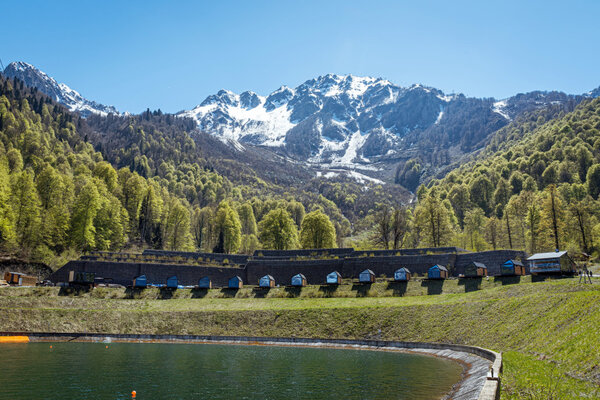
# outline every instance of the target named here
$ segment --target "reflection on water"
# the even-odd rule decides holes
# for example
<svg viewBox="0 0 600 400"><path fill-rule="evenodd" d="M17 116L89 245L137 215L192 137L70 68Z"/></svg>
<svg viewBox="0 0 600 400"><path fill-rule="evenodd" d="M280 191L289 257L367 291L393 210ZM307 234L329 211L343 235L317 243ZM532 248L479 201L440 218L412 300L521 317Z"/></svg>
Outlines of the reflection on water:
<svg viewBox="0 0 600 400"><path fill-rule="evenodd" d="M0 399L131 399L131 390L137 391L137 400L160 399L408 399L414 400L438 398L450 390L451 386L460 379L461 367L452 361L426 356L386 352L331 349L205 344L150 344L116 343L109 344L97 343L32 343L28 344L0 344Z"/></svg>

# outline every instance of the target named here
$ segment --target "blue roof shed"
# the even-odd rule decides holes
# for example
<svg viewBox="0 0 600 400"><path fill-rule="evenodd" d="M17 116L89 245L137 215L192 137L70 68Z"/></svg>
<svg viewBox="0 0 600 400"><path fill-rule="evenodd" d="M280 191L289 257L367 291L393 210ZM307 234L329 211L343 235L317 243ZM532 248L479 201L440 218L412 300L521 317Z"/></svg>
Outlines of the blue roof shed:
<svg viewBox="0 0 600 400"><path fill-rule="evenodd" d="M212 282L210 278L208 277L204 277L199 280L198 285L199 288L207 289L211 289L212 287Z"/></svg>
<svg viewBox="0 0 600 400"><path fill-rule="evenodd" d="M448 278L448 272L447 268L438 264L436 264L428 269L428 278L431 279L444 279Z"/></svg>
<svg viewBox="0 0 600 400"><path fill-rule="evenodd" d="M525 267L521 261L515 260L507 260L502 264L501 269L501 275L509 276L512 275L526 275Z"/></svg>
<svg viewBox="0 0 600 400"><path fill-rule="evenodd" d="M394 280L397 281L409 281L411 277L411 273L410 272L407 268L403 267L401 268L400 268L394 272Z"/></svg>
<svg viewBox="0 0 600 400"><path fill-rule="evenodd" d="M366 269L359 274L359 282L362 283L371 283L375 282L375 274L372 270L368 269Z"/></svg>
<svg viewBox="0 0 600 400"><path fill-rule="evenodd" d="M176 289L178 286L178 280L177 276L172 276L168 278L166 282L166 286L167 288Z"/></svg>
<svg viewBox="0 0 600 400"><path fill-rule="evenodd" d="M243 287L243 283L242 278L238 276L233 276L235 277L230 278L228 282L228 287L238 289Z"/></svg>
<svg viewBox="0 0 600 400"><path fill-rule="evenodd" d="M259 279L259 287L264 288L270 288L275 286L275 279L270 275L266 275Z"/></svg>
<svg viewBox="0 0 600 400"><path fill-rule="evenodd" d="M301 286L306 286L307 282L306 278L303 274L299 273L299 274L294 275L291 280L291 285L294 286L298 286L303 287Z"/></svg>
<svg viewBox="0 0 600 400"><path fill-rule="evenodd" d="M145 275L141 275L141 276L134 278L133 283L133 287L138 288L143 288L147 287L147 279Z"/></svg>
<svg viewBox="0 0 600 400"><path fill-rule="evenodd" d="M326 278L326 283L332 285L337 285L341 284L342 280L341 274L339 272L335 271L334 271L330 273L329 273Z"/></svg>

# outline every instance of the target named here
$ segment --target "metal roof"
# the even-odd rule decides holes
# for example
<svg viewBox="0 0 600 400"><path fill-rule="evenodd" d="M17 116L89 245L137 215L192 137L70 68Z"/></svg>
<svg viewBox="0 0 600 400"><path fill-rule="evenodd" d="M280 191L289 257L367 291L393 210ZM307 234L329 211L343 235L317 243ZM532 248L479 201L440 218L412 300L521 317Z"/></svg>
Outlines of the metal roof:
<svg viewBox="0 0 600 400"><path fill-rule="evenodd" d="M445 267L441 265L437 264L428 269L437 268L444 271L448 271L446 267Z"/></svg>
<svg viewBox="0 0 600 400"><path fill-rule="evenodd" d="M487 268L487 266L485 264L478 262L473 261L472 264L474 265L478 268L488 269Z"/></svg>
<svg viewBox="0 0 600 400"><path fill-rule="evenodd" d="M560 258L566 254L567 254L567 251L558 251L560 252L556 252L538 253L533 255L528 258L527 257L527 261L541 260L546 259L555 259Z"/></svg>

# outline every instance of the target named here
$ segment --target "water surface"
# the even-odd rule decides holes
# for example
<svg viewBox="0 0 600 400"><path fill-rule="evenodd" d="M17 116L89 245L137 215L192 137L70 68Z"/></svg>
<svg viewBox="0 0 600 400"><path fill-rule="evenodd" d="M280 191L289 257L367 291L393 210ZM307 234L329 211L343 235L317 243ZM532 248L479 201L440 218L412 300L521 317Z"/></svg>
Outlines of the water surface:
<svg viewBox="0 0 600 400"><path fill-rule="evenodd" d="M31 343L27 344L0 344L0 398L13 399L131 399L131 390L136 390L138 400L159 399L407 399L416 400L441 398L460 378L462 368L455 362L428 356L390 352L341 349L203 344L76 343Z"/></svg>

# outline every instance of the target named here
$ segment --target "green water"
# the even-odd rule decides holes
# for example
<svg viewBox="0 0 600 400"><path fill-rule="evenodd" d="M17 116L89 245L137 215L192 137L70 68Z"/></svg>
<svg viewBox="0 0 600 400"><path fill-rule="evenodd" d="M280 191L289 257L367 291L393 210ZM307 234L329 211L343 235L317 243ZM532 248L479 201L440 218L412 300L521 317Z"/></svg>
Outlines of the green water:
<svg viewBox="0 0 600 400"><path fill-rule="evenodd" d="M435 399L443 395L459 380L462 368L454 362L427 356L386 352L331 349L203 344L150 344L116 343L106 345L102 343L29 343L29 344L0 344L0 399L131 399L131 391L136 390L138 400L160 399Z"/></svg>

